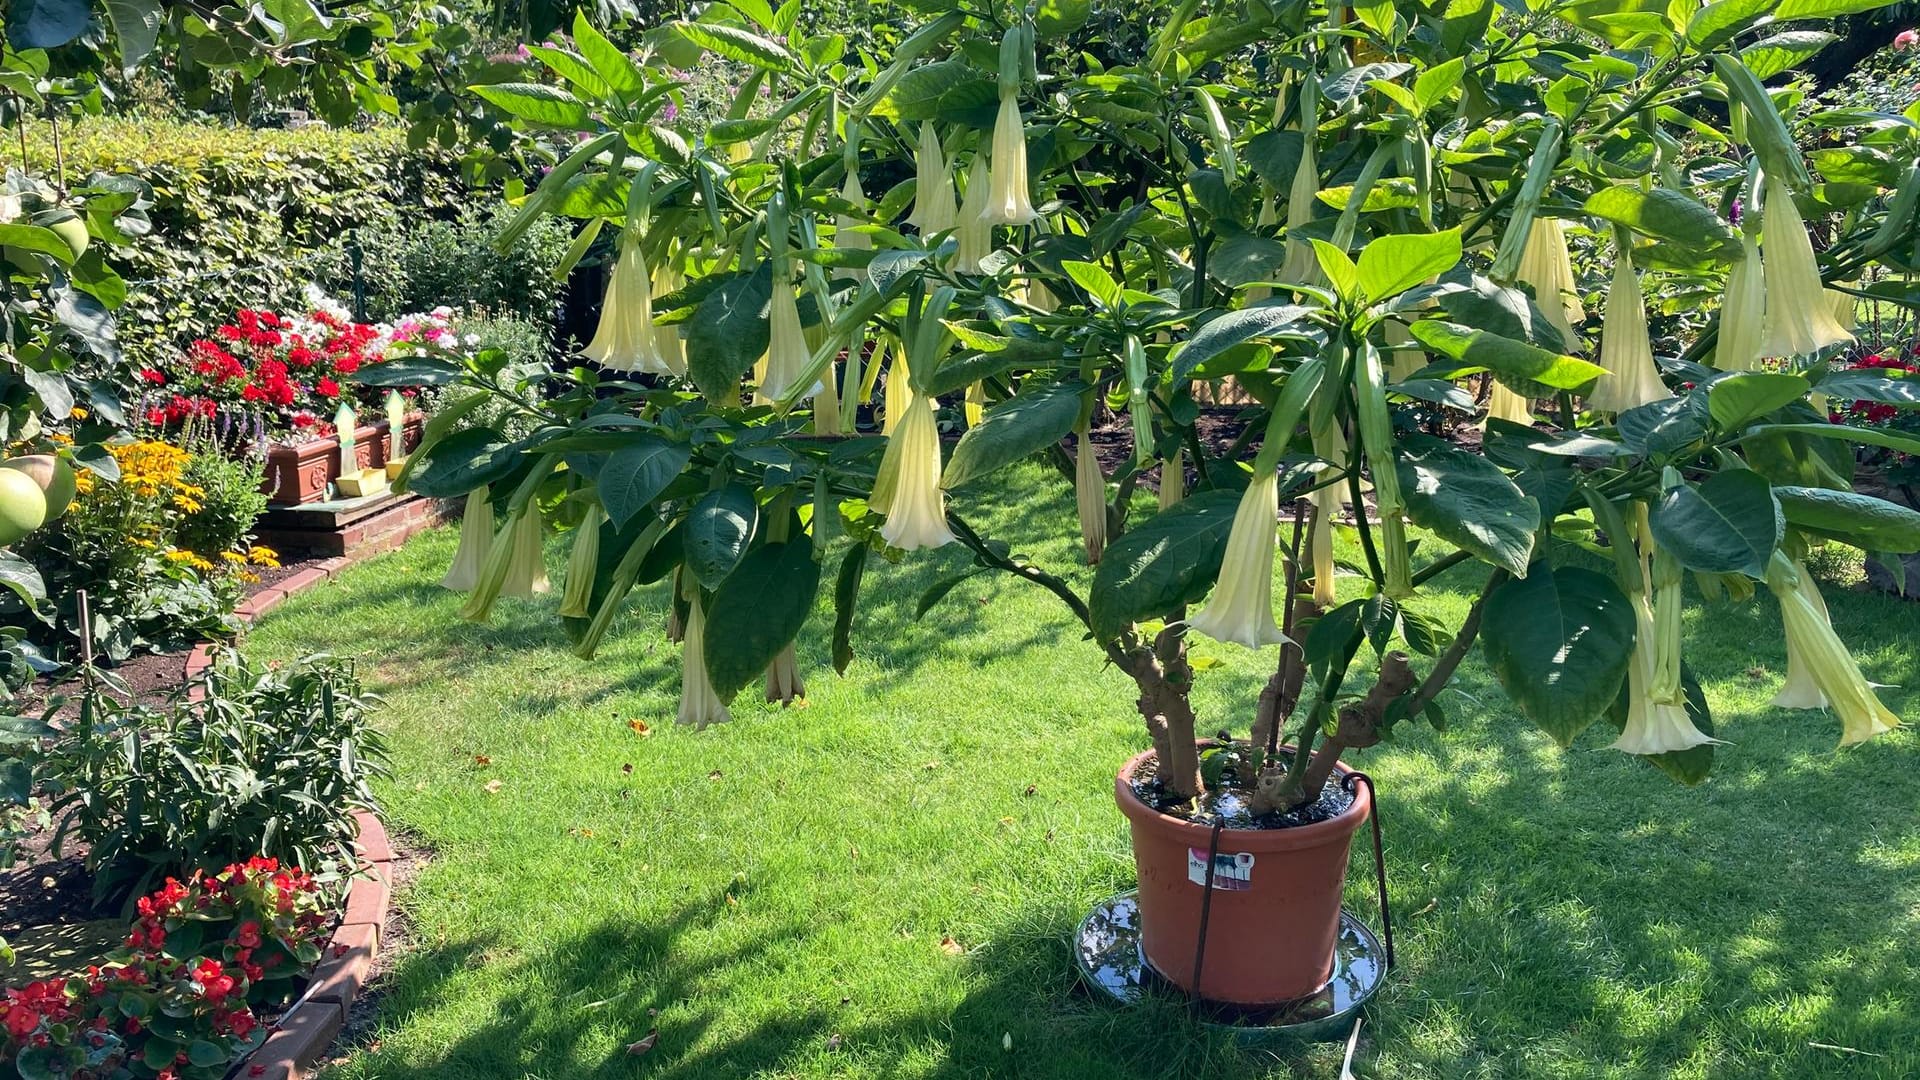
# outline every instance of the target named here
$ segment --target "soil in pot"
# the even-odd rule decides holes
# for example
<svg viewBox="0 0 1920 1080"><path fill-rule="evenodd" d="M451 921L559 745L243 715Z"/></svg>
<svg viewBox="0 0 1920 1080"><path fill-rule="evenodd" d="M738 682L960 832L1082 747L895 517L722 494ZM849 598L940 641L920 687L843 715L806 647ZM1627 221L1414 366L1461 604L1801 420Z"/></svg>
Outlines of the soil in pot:
<svg viewBox="0 0 1920 1080"><path fill-rule="evenodd" d="M1337 773L1317 802L1284 814L1255 818L1242 796L1225 783L1214 783L1200 805L1166 812L1154 803L1167 801L1151 771L1152 752L1129 761L1116 780L1116 799L1130 823L1139 885L1141 947L1144 958L1164 979L1207 1000L1242 1006L1272 1006L1307 998L1320 990L1331 975L1351 838L1371 811L1370 793L1346 793ZM1204 960L1197 951L1203 913L1207 921ZM1210 879L1208 855L1216 841L1215 824L1220 825Z"/></svg>
<svg viewBox="0 0 1920 1080"><path fill-rule="evenodd" d="M1208 826L1219 824L1229 829L1246 830L1283 829L1331 820L1348 810L1355 797L1336 782L1327 783L1317 801L1280 813L1255 814L1247 794L1252 780L1239 749L1232 747L1216 747L1203 751L1211 773L1215 754L1226 757L1217 774L1195 805L1170 797L1158 779L1157 758L1148 757L1134 770L1131 779L1135 795L1148 806L1164 814ZM1282 750L1278 757L1290 761L1292 753Z"/></svg>

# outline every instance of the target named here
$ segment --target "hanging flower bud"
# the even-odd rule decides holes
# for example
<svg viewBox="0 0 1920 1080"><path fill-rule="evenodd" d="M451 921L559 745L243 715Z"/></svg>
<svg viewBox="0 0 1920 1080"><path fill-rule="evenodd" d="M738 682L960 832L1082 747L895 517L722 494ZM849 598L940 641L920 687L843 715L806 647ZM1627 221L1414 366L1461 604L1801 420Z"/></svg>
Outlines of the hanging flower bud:
<svg viewBox="0 0 1920 1080"><path fill-rule="evenodd" d="M728 722L732 719L729 709L721 702L710 681L704 661L704 615L697 587L691 589L687 598L689 606L682 658L682 691L677 713L677 723L702 729L711 724Z"/></svg>
<svg viewBox="0 0 1920 1080"><path fill-rule="evenodd" d="M992 142L992 174L988 207L983 216L989 224L1028 225L1039 217L1030 200L1026 138L1016 93L1002 92Z"/></svg>
<svg viewBox="0 0 1920 1080"><path fill-rule="evenodd" d="M1856 328L1858 319L1857 306L1857 298L1851 293L1835 288L1829 288L1825 291L1833 306L1833 317L1835 324L1850 335Z"/></svg>
<svg viewBox="0 0 1920 1080"><path fill-rule="evenodd" d="M1308 129L1305 133L1302 153L1291 184L1287 208L1287 226L1285 232L1285 256L1280 273L1282 280L1291 283L1314 285L1321 283L1322 277L1317 257L1304 229L1312 222L1320 182L1314 145L1314 130Z"/></svg>
<svg viewBox="0 0 1920 1080"><path fill-rule="evenodd" d="M1168 509L1182 501L1185 493L1184 448L1176 448L1172 456L1163 462L1159 475L1158 508L1163 511Z"/></svg>
<svg viewBox="0 0 1920 1080"><path fill-rule="evenodd" d="M769 308L770 335L764 370L754 399L757 404L768 404L779 401L790 392L810 361L811 355L800 320L795 290L783 280L776 280ZM803 396L811 397L821 388L817 385Z"/></svg>
<svg viewBox="0 0 1920 1080"><path fill-rule="evenodd" d="M1287 641L1275 621L1272 613L1273 565L1276 549L1277 473L1265 470L1253 477L1236 510L1218 579L1206 608L1190 618L1190 628L1222 642L1234 642L1254 649Z"/></svg>
<svg viewBox="0 0 1920 1080"><path fill-rule="evenodd" d="M509 523L511 553L507 573L498 595L509 598L524 599L550 591L550 584L545 570L542 519L538 510L529 505Z"/></svg>
<svg viewBox="0 0 1920 1080"><path fill-rule="evenodd" d="M1036 277L1029 277L1024 284L1024 300L1026 305L1044 313L1054 313L1058 308L1058 299L1045 282Z"/></svg>
<svg viewBox="0 0 1920 1080"><path fill-rule="evenodd" d="M486 563L493 543L494 521L489 488L484 485L466 496L459 540L452 565L439 584L446 589L463 592L473 589Z"/></svg>
<svg viewBox="0 0 1920 1080"><path fill-rule="evenodd" d="M907 220L925 237L954 228L958 219L953 184L937 133L930 121L921 123L916 160L916 191L914 208Z"/></svg>
<svg viewBox="0 0 1920 1080"><path fill-rule="evenodd" d="M1729 371L1758 369L1764 356L1766 289L1763 261L1759 245L1753 233L1742 230L1742 257L1728 272L1719 321L1718 334L1714 355L1714 367Z"/></svg>
<svg viewBox="0 0 1920 1080"><path fill-rule="evenodd" d="M765 695L767 701L785 706L804 699L805 695L804 683L798 671L795 646L790 642L775 658L765 673Z"/></svg>
<svg viewBox="0 0 1920 1080"><path fill-rule="evenodd" d="M979 380L968 385L964 398L963 407L966 424L969 429L976 427L983 421L987 401L984 383Z"/></svg>
<svg viewBox="0 0 1920 1080"><path fill-rule="evenodd" d="M1844 726L1840 745L1852 745L1898 728L1900 721L1879 699L1823 612L1825 606L1810 596L1811 579L1781 552L1776 551L1768 568L1767 582L1780 604L1789 653L1797 649L1812 679Z"/></svg>
<svg viewBox="0 0 1920 1080"><path fill-rule="evenodd" d="M1567 351L1578 350L1581 341L1572 328L1586 319L1579 297L1578 286L1572 270L1563 224L1559 218L1537 217L1533 222L1521 255L1515 278L1533 289L1537 306L1550 324L1560 333Z"/></svg>
<svg viewBox="0 0 1920 1080"><path fill-rule="evenodd" d="M665 374L675 373L659 351L652 311L652 278L645 263L638 238L623 234L615 266L610 275L597 328L592 341L581 351L584 356L613 371Z"/></svg>
<svg viewBox="0 0 1920 1080"><path fill-rule="evenodd" d="M856 227L863 223L851 215L836 215L834 243L838 248L855 251L867 251L873 248L873 238ZM857 169L849 169L841 191L843 200L855 207L865 209L866 200ZM848 271L856 280L864 280L866 272L863 267Z"/></svg>
<svg viewBox="0 0 1920 1080"><path fill-rule="evenodd" d="M1781 689L1770 702L1773 707L1795 709L1824 709L1830 704L1813 676L1807 657L1803 655L1798 637L1788 635L1785 640L1787 657L1787 674ZM1798 579L1798 591L1813 607L1821 619L1830 623L1830 616L1821 594L1803 562L1795 560L1791 566Z"/></svg>
<svg viewBox="0 0 1920 1080"><path fill-rule="evenodd" d="M1346 468L1347 449L1345 440L1337 424L1329 423L1312 433L1315 455L1329 463L1315 474L1317 486L1309 497L1313 510L1313 518L1309 529L1308 544L1312 570L1314 604L1323 610L1331 608L1336 602L1335 565L1333 541L1333 521L1345 509L1339 478Z"/></svg>
<svg viewBox="0 0 1920 1080"><path fill-rule="evenodd" d="M1076 505L1088 564L1098 564L1107 541L1107 503L1106 480L1086 426L1082 425L1076 433L1075 474Z"/></svg>
<svg viewBox="0 0 1920 1080"><path fill-rule="evenodd" d="M1806 226L1790 190L1785 185L1768 184L1762 211L1766 302L1764 355L1782 357L1811 356L1835 345L1851 342L1854 336L1835 321L1832 302L1827 298Z"/></svg>
<svg viewBox="0 0 1920 1080"><path fill-rule="evenodd" d="M575 530L574 541L570 554L562 601L557 613L563 617L587 618L591 615L590 607L595 577L598 570L601 524L605 516L600 504L596 501L588 504L580 524Z"/></svg>
<svg viewBox="0 0 1920 1080"><path fill-rule="evenodd" d="M958 212L958 221L955 232L956 246L952 267L957 272L976 274L981 272L981 262L992 250L992 223L985 218L991 189L990 166L985 154L976 154L967 176L965 197Z"/></svg>
<svg viewBox="0 0 1920 1080"><path fill-rule="evenodd" d="M893 474L893 488L887 501L887 518L880 535L890 546L908 551L942 546L955 540L945 521L944 496L941 486L941 454L933 401L925 398L916 398L889 439L899 444Z"/></svg>
<svg viewBox="0 0 1920 1080"><path fill-rule="evenodd" d="M1617 249L1615 272L1606 300L1598 364L1608 372L1600 376L1588 400L1589 407L1604 412L1620 412L1671 396L1655 366L1639 277L1633 267L1630 250L1623 245Z"/></svg>
<svg viewBox="0 0 1920 1080"><path fill-rule="evenodd" d="M1538 421L1531 411L1530 400L1493 379L1489 393L1487 419L1498 419L1530 427Z"/></svg>
<svg viewBox="0 0 1920 1080"><path fill-rule="evenodd" d="M897 346L890 348L891 364L886 368L882 407L882 433L890 435L906 415L914 400L910 384L905 349Z"/></svg>

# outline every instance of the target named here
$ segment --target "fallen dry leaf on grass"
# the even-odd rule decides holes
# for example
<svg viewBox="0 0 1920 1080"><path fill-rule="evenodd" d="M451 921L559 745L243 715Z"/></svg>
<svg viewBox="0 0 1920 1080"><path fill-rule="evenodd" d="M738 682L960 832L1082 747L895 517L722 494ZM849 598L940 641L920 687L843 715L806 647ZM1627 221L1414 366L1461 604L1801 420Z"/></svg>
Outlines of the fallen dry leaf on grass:
<svg viewBox="0 0 1920 1080"><path fill-rule="evenodd" d="M962 955L965 951L964 947L957 942L950 936L944 936L940 943L940 949L950 955Z"/></svg>
<svg viewBox="0 0 1920 1080"><path fill-rule="evenodd" d="M843 1043L843 1038L839 1033L835 1033L828 1039L826 1047L828 1051L838 1051Z"/></svg>
<svg viewBox="0 0 1920 1080"><path fill-rule="evenodd" d="M642 737L646 737L650 736L651 732L650 726L642 720L636 719L628 721L627 726L636 734Z"/></svg>
<svg viewBox="0 0 1920 1080"><path fill-rule="evenodd" d="M497 794L503 786L503 782L497 778L487 782L483 787L484 791L489 794Z"/></svg>
<svg viewBox="0 0 1920 1080"><path fill-rule="evenodd" d="M658 1029L653 1029L639 1041L627 1045L626 1052L632 1056L640 1056L646 1054L654 1048L658 1040Z"/></svg>

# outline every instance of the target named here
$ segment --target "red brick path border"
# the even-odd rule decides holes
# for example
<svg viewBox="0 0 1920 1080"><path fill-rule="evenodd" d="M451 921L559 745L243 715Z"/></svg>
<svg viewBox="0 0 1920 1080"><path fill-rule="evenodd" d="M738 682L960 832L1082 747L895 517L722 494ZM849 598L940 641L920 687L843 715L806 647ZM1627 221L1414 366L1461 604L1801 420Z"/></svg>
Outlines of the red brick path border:
<svg viewBox="0 0 1920 1080"><path fill-rule="evenodd" d="M381 820L370 811L355 812L362 873L352 881L342 918L310 979L306 991L274 1025L270 1035L256 1051L236 1064L227 1075L234 1080L299 1080L308 1075L342 1028L353 999L366 982L379 949L391 905L393 848ZM319 584L357 560L351 556L324 560L244 600L234 612L243 622L252 623L292 594ZM203 643L190 650L185 663L185 678L192 681L211 665L212 643Z"/></svg>

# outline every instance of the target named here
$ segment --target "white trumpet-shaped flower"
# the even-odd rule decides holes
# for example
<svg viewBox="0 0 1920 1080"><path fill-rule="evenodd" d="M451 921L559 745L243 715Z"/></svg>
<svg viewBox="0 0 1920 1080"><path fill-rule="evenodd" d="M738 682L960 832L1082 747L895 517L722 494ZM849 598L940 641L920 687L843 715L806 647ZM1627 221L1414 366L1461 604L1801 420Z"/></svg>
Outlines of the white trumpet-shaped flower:
<svg viewBox="0 0 1920 1080"><path fill-rule="evenodd" d="M916 182L915 205L906 222L917 227L923 237L954 228L957 220L957 208L952 177L937 134L931 122L922 122L920 129L918 147L916 153Z"/></svg>
<svg viewBox="0 0 1920 1080"><path fill-rule="evenodd" d="M1857 304L1858 300L1853 294L1836 288L1827 288L1826 293L1832 304L1832 314L1836 325L1851 335L1857 326L1858 318Z"/></svg>
<svg viewBox="0 0 1920 1080"><path fill-rule="evenodd" d="M590 607L594 583L598 568L601 526L606 517L598 501L588 504L580 524L575 531L574 543L570 552L561 605L556 613L563 617L587 618L591 615Z"/></svg>
<svg viewBox="0 0 1920 1080"><path fill-rule="evenodd" d="M1830 704L1813 676L1808 660L1802 653L1799 639L1790 633L1785 640L1787 659L1787 674L1781 689L1770 702L1773 707L1795 709L1824 709ZM1798 591L1812 606L1821 619L1830 621L1830 616L1823 597L1802 561L1795 560L1791 566L1798 579Z"/></svg>
<svg viewBox="0 0 1920 1080"><path fill-rule="evenodd" d="M891 362L885 370L882 405L882 433L890 435L906 415L915 397L911 388L905 349L898 345L890 347Z"/></svg>
<svg viewBox="0 0 1920 1080"><path fill-rule="evenodd" d="M1684 705L1656 700L1653 692L1656 679L1657 658L1656 623L1653 607L1643 590L1633 600L1636 625L1636 639L1628 671L1628 719L1622 734L1612 745L1613 749L1636 755L1651 755L1675 752L1718 741L1702 732L1694 725Z"/></svg>
<svg viewBox="0 0 1920 1080"><path fill-rule="evenodd" d="M776 280L769 308L770 336L764 367L755 396L756 403L765 404L779 401L792 391L811 359L811 353L799 315L795 290L783 280ZM811 396L821 388L817 384L803 396Z"/></svg>
<svg viewBox="0 0 1920 1080"><path fill-rule="evenodd" d="M1538 421L1531 411L1531 400L1494 379L1489 394L1487 420L1498 419L1530 427Z"/></svg>
<svg viewBox="0 0 1920 1080"><path fill-rule="evenodd" d="M1563 224L1559 218L1537 217L1532 224L1516 270L1516 280L1531 286L1535 295L1536 305L1547 320L1562 336L1566 351L1576 351L1581 344L1572 327L1584 321L1585 312L1579 298L1578 286L1572 270Z"/></svg>
<svg viewBox="0 0 1920 1080"><path fill-rule="evenodd" d="M1176 505L1184 499L1185 491L1184 458L1184 448L1176 448L1171 457L1163 461L1159 475L1158 508L1163 511Z"/></svg>
<svg viewBox="0 0 1920 1080"><path fill-rule="evenodd" d="M1842 722L1841 746L1863 742L1899 727L1900 719L1883 704L1861 672L1856 661L1838 637L1824 611L1824 605L1809 594L1812 579L1782 553L1776 551L1768 568L1767 583L1779 601L1789 652L1797 651L1813 681Z"/></svg>
<svg viewBox="0 0 1920 1080"><path fill-rule="evenodd" d="M1765 351L1767 291L1762 253L1753 233L1742 230L1742 257L1728 271L1720 316L1713 362L1715 367L1727 371L1754 370L1760 367Z"/></svg>
<svg viewBox="0 0 1920 1080"><path fill-rule="evenodd" d="M1026 225L1040 217L1031 202L1025 130L1016 93L1002 92L993 135L991 179L988 205L983 217L989 224Z"/></svg>
<svg viewBox="0 0 1920 1080"><path fill-rule="evenodd" d="M916 397L890 438L890 450L894 450L892 466L892 488L885 501L887 518L880 535L890 546L908 551L938 547L956 540L946 523L941 476L941 453L933 401Z"/></svg>
<svg viewBox="0 0 1920 1080"><path fill-rule="evenodd" d="M549 592L551 587L545 568L543 522L538 510L529 506L510 523L511 531L507 541L512 547L507 573L498 594L502 597L523 599Z"/></svg>
<svg viewBox="0 0 1920 1080"><path fill-rule="evenodd" d="M1106 480L1087 429L1082 427L1077 431L1075 461L1075 479L1076 505L1087 562L1092 565L1099 562L1107 542L1107 503Z"/></svg>
<svg viewBox="0 0 1920 1080"><path fill-rule="evenodd" d="M489 488L483 485L466 496L458 544L452 565L439 584L446 589L463 592L474 588L487 561L493 542L495 526Z"/></svg>
<svg viewBox="0 0 1920 1080"><path fill-rule="evenodd" d="M790 642L775 658L765 672L765 697L768 702L788 705L805 698L805 687L797 665L797 659L794 645Z"/></svg>
<svg viewBox="0 0 1920 1080"><path fill-rule="evenodd" d="M835 217L835 245L840 248L855 251L867 251L873 248L872 237L858 229L862 221L850 215L840 214ZM867 201L856 169L849 169L841 190L841 198L854 207L864 209ZM864 279L866 271L863 267L850 271L856 279Z"/></svg>
<svg viewBox="0 0 1920 1080"><path fill-rule="evenodd" d="M637 238L623 235L615 265L610 275L596 332L581 354L611 370L660 374L675 373L659 349L652 311L652 280Z"/></svg>
<svg viewBox="0 0 1920 1080"><path fill-rule="evenodd" d="M983 421L987 400L985 386L982 381L976 381L968 385L963 402L963 410L966 424L969 429L976 427Z"/></svg>
<svg viewBox="0 0 1920 1080"><path fill-rule="evenodd" d="M1766 301L1764 355L1780 357L1808 356L1853 340L1853 335L1835 320L1833 306L1824 288L1807 229L1793 196L1785 186L1768 186L1762 210Z"/></svg>
<svg viewBox="0 0 1920 1080"><path fill-rule="evenodd" d="M1058 298L1040 278L1029 278L1024 282L1024 301L1026 305L1044 313L1051 313L1056 311L1059 305Z"/></svg>
<svg viewBox="0 0 1920 1080"><path fill-rule="evenodd" d="M684 375L686 371L686 359L684 342L680 334L682 325L663 325L656 322L654 326L656 351L669 372L674 375ZM681 289L685 285L684 275L669 263L654 268L653 289L655 296L665 296Z"/></svg>
<svg viewBox="0 0 1920 1080"><path fill-rule="evenodd" d="M701 729L711 724L728 722L732 719L730 711L713 688L705 665L704 650L705 618L697 588L688 597L689 608L685 627L682 662L682 689L676 717L678 723Z"/></svg>
<svg viewBox="0 0 1920 1080"><path fill-rule="evenodd" d="M1252 479L1240 502L1230 532L1217 582L1206 607L1190 619L1190 628L1218 641L1232 642L1255 649L1288 641L1275 621L1272 609L1273 577L1278 507L1277 472L1266 470Z"/></svg>
<svg viewBox="0 0 1920 1080"><path fill-rule="evenodd" d="M1607 296L1598 364L1608 372L1599 377L1587 403L1595 410L1618 413L1671 396L1655 366L1646 318L1644 295L1628 249L1618 250L1614 277Z"/></svg>
<svg viewBox="0 0 1920 1080"><path fill-rule="evenodd" d="M992 250L992 224L986 217L991 189L990 166L985 154L976 154L967 176L966 191L959 210L955 234L956 248L952 266L955 271L973 274L981 272L981 262Z"/></svg>

